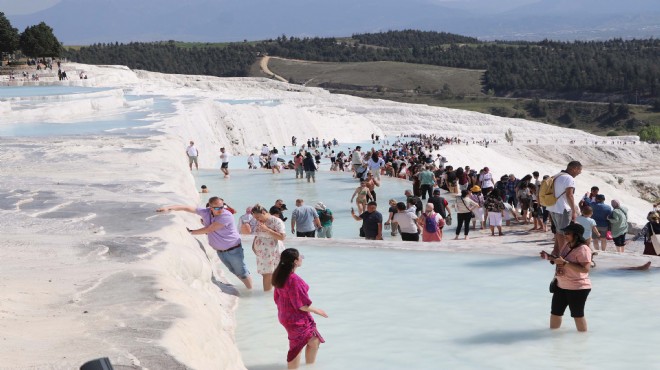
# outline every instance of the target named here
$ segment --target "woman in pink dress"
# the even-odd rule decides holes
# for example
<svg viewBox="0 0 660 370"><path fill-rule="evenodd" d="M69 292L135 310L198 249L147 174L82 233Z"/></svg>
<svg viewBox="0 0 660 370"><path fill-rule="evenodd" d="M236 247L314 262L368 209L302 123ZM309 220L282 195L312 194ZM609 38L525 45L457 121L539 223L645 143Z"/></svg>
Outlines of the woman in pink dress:
<svg viewBox="0 0 660 370"><path fill-rule="evenodd" d="M257 222L254 232L256 236L252 245L252 249L257 258L257 272L263 276L263 287L264 291L270 291L272 287L272 274L279 262L281 252L285 249L283 242L286 236L285 224L280 218L272 216L263 206L258 204L251 208L252 215Z"/></svg>
<svg viewBox="0 0 660 370"><path fill-rule="evenodd" d="M422 242L428 242L441 241L442 239L443 233L442 229L446 223L440 214L434 212L434 207L433 203L427 203L424 213L418 218L418 222L419 226L422 231Z"/></svg>
<svg viewBox="0 0 660 370"><path fill-rule="evenodd" d="M325 342L317 329L311 312L327 318L327 314L321 309L313 307L308 295L309 286L294 271L302 265L304 257L295 248L288 248L282 252L279 263L273 274L272 283L275 287L274 300L278 309L278 319L288 333L289 349L287 356L288 369L298 369L300 362L302 350L306 346L305 353L306 363L311 364L315 362L316 357L320 343Z"/></svg>

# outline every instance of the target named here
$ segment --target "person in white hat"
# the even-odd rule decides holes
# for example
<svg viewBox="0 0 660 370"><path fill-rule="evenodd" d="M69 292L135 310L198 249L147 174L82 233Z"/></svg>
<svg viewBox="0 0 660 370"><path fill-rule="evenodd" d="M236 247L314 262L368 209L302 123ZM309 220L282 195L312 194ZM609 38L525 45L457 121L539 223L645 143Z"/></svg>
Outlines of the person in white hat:
<svg viewBox="0 0 660 370"><path fill-rule="evenodd" d="M334 219L333 215L330 209L325 206L323 202L316 202L315 209L319 217L321 227L317 229L317 238L332 238L332 226Z"/></svg>

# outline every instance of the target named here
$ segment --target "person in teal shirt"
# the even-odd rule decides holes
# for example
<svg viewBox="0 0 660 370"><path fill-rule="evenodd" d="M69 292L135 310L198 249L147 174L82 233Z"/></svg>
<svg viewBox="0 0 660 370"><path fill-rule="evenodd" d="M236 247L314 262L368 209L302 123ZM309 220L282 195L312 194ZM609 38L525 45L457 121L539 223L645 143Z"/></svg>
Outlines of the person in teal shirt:
<svg viewBox="0 0 660 370"><path fill-rule="evenodd" d="M435 174L431 170L431 165L426 165L423 171L418 174L420 182L421 198L426 200L426 194L428 193L429 198L432 197L433 188L436 182Z"/></svg>
<svg viewBox="0 0 660 370"><path fill-rule="evenodd" d="M334 219L332 212L321 201L315 204L315 208L319 216L321 227L317 229L317 238L332 238L332 226Z"/></svg>

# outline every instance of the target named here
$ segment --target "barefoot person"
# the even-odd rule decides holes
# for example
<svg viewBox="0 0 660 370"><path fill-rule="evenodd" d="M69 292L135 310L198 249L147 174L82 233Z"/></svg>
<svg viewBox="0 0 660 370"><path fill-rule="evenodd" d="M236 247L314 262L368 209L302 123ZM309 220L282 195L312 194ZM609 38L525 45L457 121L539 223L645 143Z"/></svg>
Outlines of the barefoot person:
<svg viewBox="0 0 660 370"><path fill-rule="evenodd" d="M189 230L190 234L195 235L207 234L208 242L211 247L216 250L218 256L225 266L245 284L246 288L252 289L252 282L250 274L244 261L244 253L241 242L240 235L234 224L233 216L225 207L223 200L218 197L210 197L207 208L197 208L193 206L181 205L172 205L160 208L155 211L160 212L183 211L195 214L201 216L204 227L199 229Z"/></svg>
<svg viewBox="0 0 660 370"><path fill-rule="evenodd" d="M584 228L579 224L573 223L562 229L565 243L557 255L551 255L542 250L541 257L548 260L555 265L555 271L556 285L554 289L551 307L550 328L557 329L561 326L563 313L568 306L575 322L577 330L581 332L587 331L587 323L583 313L587 298L591 290L591 285L589 274L591 263L591 250L585 243L583 238Z"/></svg>
<svg viewBox="0 0 660 370"><path fill-rule="evenodd" d="M257 203L251 210L253 217L257 220L256 235L252 245L252 249L256 256L257 260L257 272L263 276L263 288L265 292L271 290L272 286L272 274L279 262L280 255L284 248L283 240L286 238L286 231L284 222L277 217L270 215L267 209Z"/></svg>
<svg viewBox="0 0 660 370"><path fill-rule="evenodd" d="M229 154L224 147L220 149L221 155L220 153L221 165L221 170L223 173L225 178L229 177L229 169L228 171L229 159L230 155Z"/></svg>
<svg viewBox="0 0 660 370"><path fill-rule="evenodd" d="M309 286L295 273L296 269L302 265L304 258L296 249L288 248L283 251L278 264L274 271L272 283L275 287L274 298L278 311L278 319L287 331L289 342L289 350L287 356L288 369L297 369L300 364L302 349L305 348L305 358L307 365L315 362L316 357L320 343L325 342L317 329L311 314L312 313L328 318L327 314L321 309L310 306L312 302L308 295Z"/></svg>
<svg viewBox="0 0 660 370"><path fill-rule="evenodd" d="M192 170L193 162L195 165L195 167L198 171L198 157L199 153L198 149L194 146L194 142L190 140L190 145L187 147L186 152L187 155L189 160L189 165L191 172Z"/></svg>

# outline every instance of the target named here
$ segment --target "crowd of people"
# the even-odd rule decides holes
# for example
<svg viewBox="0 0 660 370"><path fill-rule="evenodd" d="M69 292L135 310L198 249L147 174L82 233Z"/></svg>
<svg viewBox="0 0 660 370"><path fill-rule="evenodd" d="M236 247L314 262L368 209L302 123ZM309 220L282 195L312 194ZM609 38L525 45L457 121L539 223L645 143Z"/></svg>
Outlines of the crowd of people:
<svg viewBox="0 0 660 370"><path fill-rule="evenodd" d="M308 182L314 182L320 159L318 145L331 159L331 169L350 170L358 183L349 200L355 203L350 216L360 224L359 235L367 240L382 240L385 231L405 242L442 242L444 228L455 222L454 239L468 239L470 230L485 229L494 237L505 235L503 228L514 222L531 226L530 232L545 233L552 230L554 244L551 252L541 251L540 256L555 266L555 276L550 287L552 294L550 329L560 328L565 310L569 308L578 331L588 330L584 310L591 287L589 272L594 266L593 258L599 250L605 251L610 240L618 252L624 252L628 230L627 208L616 199L606 205L604 196L595 185L577 203L575 179L582 171L582 163L572 160L560 173L542 175L536 171L518 178L515 174L494 175L488 167L474 169L469 166L452 166L439 154L431 155L445 145L460 144L462 139L420 135L396 140L390 147L362 152L360 145L351 150L349 156L331 156L337 140L308 139L294 155L291 168L298 180L305 173ZM158 212L183 211L199 214L203 228L188 229L192 235L206 234L224 265L251 290L252 282L246 263L240 235L253 235L252 250L256 258L257 272L262 276L264 292L275 288L274 298L280 323L287 329L290 346L287 359L290 368L298 368L303 348L308 363L314 363L320 343L324 342L310 313L328 317L324 311L311 305L307 284L295 273L305 258L296 248L285 249L287 205L279 198L269 209L259 204L248 207L235 226L232 209L220 197L211 197L206 207L176 205L159 208ZM310 206L302 199L296 199L296 207L291 213L290 226L292 235L302 238L332 238L333 213L322 201ZM389 200L386 217L378 210L377 189L385 177L409 181L412 187L403 194L405 201ZM648 222L633 240L644 237L644 254L660 256L660 214L654 210L648 214ZM280 173L279 150L263 145L261 166ZM193 163L197 168L198 152L191 141L186 151L191 171ZM221 148L222 172L228 177L228 153ZM256 168L254 160L248 159L249 168ZM375 145L381 139L374 135L371 140Z"/></svg>

